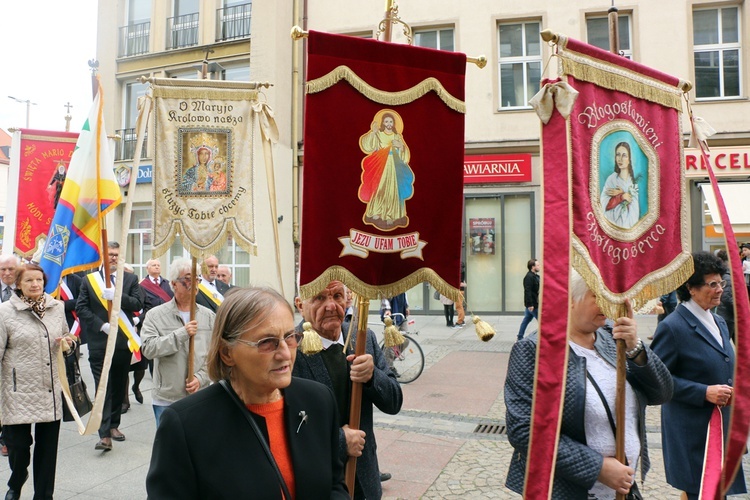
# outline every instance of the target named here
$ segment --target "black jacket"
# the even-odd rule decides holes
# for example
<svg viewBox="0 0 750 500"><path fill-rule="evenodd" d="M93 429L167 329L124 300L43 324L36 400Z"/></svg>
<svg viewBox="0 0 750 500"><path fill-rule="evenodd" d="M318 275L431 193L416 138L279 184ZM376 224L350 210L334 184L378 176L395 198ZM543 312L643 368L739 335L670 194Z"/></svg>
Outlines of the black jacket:
<svg viewBox="0 0 750 500"><path fill-rule="evenodd" d="M524 304L526 308L533 307L536 309L538 308L538 300L540 284L540 278L538 274L530 271L525 276L523 281L524 291Z"/></svg>
<svg viewBox="0 0 750 500"><path fill-rule="evenodd" d="M220 384L214 384L168 406L161 416L154 440L151 462L145 483L149 499L201 500L224 499L280 499L282 495L277 477L255 434L243 414ZM337 454L339 432L335 400L331 391L317 382L294 378L284 391L284 419L293 465L296 488L295 500L344 499L349 498L344 481L343 465ZM267 441L268 435L264 417L253 415ZM300 411L305 411L308 418L301 426Z"/></svg>

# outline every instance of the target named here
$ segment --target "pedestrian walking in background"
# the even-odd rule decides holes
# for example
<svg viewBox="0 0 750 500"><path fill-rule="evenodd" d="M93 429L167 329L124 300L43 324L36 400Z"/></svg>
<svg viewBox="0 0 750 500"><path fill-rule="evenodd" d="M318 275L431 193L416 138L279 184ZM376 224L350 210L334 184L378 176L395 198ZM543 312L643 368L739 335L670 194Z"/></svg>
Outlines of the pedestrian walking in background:
<svg viewBox="0 0 750 500"><path fill-rule="evenodd" d="M3 415L3 433L8 450L11 473L5 500L20 500L21 490L28 477L28 467L31 462L31 447L34 443L33 477L34 481L34 498L52 499L54 491L58 443L63 404L57 362L58 351L62 348L68 354L74 353L74 338L68 335L64 304L44 292L47 279L41 267L35 263L19 266L16 281L16 291L0 307L0 403Z"/></svg>
<svg viewBox="0 0 750 500"><path fill-rule="evenodd" d="M534 317L538 320L538 312L540 280L539 273L541 267L537 259L532 259L527 262L527 267L528 271L523 280L524 294L524 316L516 339L521 340L524 336L526 329Z"/></svg>
<svg viewBox="0 0 750 500"><path fill-rule="evenodd" d="M454 316L455 312L454 307L454 302L445 296L440 293L439 299L444 308L444 313L446 320L446 325L451 328L455 327L454 320Z"/></svg>

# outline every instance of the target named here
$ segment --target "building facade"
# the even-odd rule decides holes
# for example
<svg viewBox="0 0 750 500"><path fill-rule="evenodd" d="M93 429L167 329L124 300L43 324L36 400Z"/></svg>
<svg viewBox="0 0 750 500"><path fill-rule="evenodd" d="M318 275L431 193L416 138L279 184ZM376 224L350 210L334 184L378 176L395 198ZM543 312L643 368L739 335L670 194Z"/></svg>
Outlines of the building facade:
<svg viewBox="0 0 750 500"><path fill-rule="evenodd" d="M522 281L528 259L540 256L541 211L540 122L527 102L536 92L541 78L558 74L553 49L541 40L538 32L547 29L608 49L607 2L591 0L565 2L530 0L523 2L494 1L402 0L399 4L399 17L411 26L415 45L463 52L472 57L486 55L489 64L482 70L470 63L466 71L465 185L464 230L454 236L462 239L468 309L474 312L512 313L523 311ZM223 66L212 77L273 81L274 87L268 92L282 135L277 151L277 190L285 219L280 225L285 269L294 269L297 177L295 173L296 139L301 137L301 103L294 104L294 90L301 92L304 67L298 63L305 42L291 43L288 33L291 26L356 36L376 37L385 2L378 0L316 0L232 2L228 0L129 0L114 2L100 1L99 51L100 69L109 99L107 123L115 123L123 139L119 159L126 163L128 137L132 137L134 99L144 90L134 79L141 75L190 77L210 47L209 59ZM616 5L619 10L619 42L622 55L695 84L687 99L695 114L710 123L717 132L710 140L712 162L720 174L730 214L741 211L741 198L750 169L750 82L748 40L750 13L746 1L634 1ZM707 176L698 152L686 149L693 248L711 250L724 244L713 222L711 195L704 188ZM138 266L147 260L151 194L148 184L139 184L127 256ZM234 264L237 280L274 284L268 270L273 269L259 233L259 257L247 256L229 244L220 260ZM408 293L412 310L441 311L425 284ZM750 225L736 215L739 239L750 240ZM399 24L393 27L393 42L408 42ZM231 23L249 16L249 34ZM685 113L682 130L691 130ZM172 253L181 252L176 243ZM144 164L149 165L148 148Z"/></svg>

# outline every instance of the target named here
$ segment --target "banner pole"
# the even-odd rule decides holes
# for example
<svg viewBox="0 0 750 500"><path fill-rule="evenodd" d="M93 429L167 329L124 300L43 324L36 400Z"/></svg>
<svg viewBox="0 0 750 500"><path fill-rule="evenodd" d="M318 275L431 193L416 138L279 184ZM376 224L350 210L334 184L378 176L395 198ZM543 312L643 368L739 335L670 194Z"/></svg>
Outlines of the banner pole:
<svg viewBox="0 0 750 500"><path fill-rule="evenodd" d="M196 303L196 299L197 269L197 260L195 256L191 256L191 294L192 298L190 306L190 321L195 320L197 307ZM190 336L189 339L187 381L189 381L193 378L194 372L194 336Z"/></svg>
<svg viewBox="0 0 750 500"><path fill-rule="evenodd" d="M383 34L383 40L387 42L392 42L392 23L394 4L394 0L386 0L385 19L384 17L385 22Z"/></svg>
<svg viewBox="0 0 750 500"><path fill-rule="evenodd" d="M625 343L621 338L616 341L616 388L615 417L616 423L615 458L623 464L627 463L625 452L625 405L626 395L625 391L626 373L626 348ZM613 5L608 11L609 44L610 50L613 54L619 54L619 40L618 9ZM616 500L625 500L625 495L617 493Z"/></svg>
<svg viewBox="0 0 750 500"><path fill-rule="evenodd" d="M369 299L360 296L358 299L358 321L357 336L355 350L355 355L360 356L364 354L367 340L367 322L369 310ZM351 429L358 430L360 426L362 391L363 390L362 383L352 382L349 426ZM346 466L345 475L345 482L353 499L354 497L354 488L356 476L356 467L357 457L349 456ZM366 439L372 439L372 436L366 436Z"/></svg>

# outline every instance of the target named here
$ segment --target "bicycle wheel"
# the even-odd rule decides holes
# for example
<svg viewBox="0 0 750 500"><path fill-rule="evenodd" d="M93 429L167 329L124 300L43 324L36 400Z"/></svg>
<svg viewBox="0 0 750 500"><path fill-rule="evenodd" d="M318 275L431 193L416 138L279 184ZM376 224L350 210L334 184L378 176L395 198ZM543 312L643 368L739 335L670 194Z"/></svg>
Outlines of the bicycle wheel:
<svg viewBox="0 0 750 500"><path fill-rule="evenodd" d="M406 384L414 381L420 376L424 368L425 360L422 348L414 338L404 333L405 343L395 346L385 348L383 342L379 343L388 364L395 374L399 383Z"/></svg>

